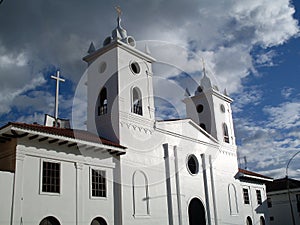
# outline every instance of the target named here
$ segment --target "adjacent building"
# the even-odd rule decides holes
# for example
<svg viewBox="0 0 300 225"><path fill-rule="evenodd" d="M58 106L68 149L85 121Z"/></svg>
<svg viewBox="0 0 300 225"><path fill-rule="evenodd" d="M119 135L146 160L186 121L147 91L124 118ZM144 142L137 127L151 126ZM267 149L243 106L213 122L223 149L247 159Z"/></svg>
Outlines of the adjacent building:
<svg viewBox="0 0 300 225"><path fill-rule="evenodd" d="M282 225L280 224L293 225L300 224L300 181L285 177L281 179L277 179L270 183L267 183L267 194L268 198L267 198L270 217L270 224L273 225Z"/></svg>

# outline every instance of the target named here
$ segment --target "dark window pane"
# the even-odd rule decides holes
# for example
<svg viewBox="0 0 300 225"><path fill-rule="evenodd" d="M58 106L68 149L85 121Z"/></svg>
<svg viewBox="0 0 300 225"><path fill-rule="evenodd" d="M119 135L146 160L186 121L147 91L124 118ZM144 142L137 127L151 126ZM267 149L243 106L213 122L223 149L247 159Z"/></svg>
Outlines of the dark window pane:
<svg viewBox="0 0 300 225"><path fill-rule="evenodd" d="M92 190L92 196L97 197L106 197L106 186L105 171L97 170L92 169L92 184L91 182Z"/></svg>
<svg viewBox="0 0 300 225"><path fill-rule="evenodd" d="M43 167L42 172L43 170L42 179L42 191L45 192L59 193L60 191L60 165L59 163L45 162L44 160L43 165Z"/></svg>

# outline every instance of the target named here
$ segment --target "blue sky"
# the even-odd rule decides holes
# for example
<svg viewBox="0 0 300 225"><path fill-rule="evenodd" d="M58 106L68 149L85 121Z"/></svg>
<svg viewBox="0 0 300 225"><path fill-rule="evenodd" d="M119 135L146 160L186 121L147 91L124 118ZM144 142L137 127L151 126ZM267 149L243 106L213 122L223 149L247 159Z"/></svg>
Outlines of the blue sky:
<svg viewBox="0 0 300 225"><path fill-rule="evenodd" d="M10 121L33 122L43 123L45 113L53 114L54 106L55 82L49 78L58 68L67 82L61 85L60 108L60 117L70 118L73 109L73 96L86 66L82 60L92 40L98 48L116 25L115 5L119 5L123 8L122 23L130 35L134 36L140 46L148 42L151 52L158 60L155 70L155 96L163 101L156 101L157 118L184 117L184 107L180 99L173 96L181 96L186 86L192 94L200 79L202 67L201 58L205 59L207 69L212 79L223 91L225 87L234 100L233 107L236 134L240 158L247 156L247 168L270 176L279 177L285 176L285 166L290 157L300 149L300 40L299 35L300 5L299 1L278 0L212 1L207 0L195 1L151 1L147 2L127 1L115 1L111 2L91 0L85 2L81 1L36 0L16 2L4 0L0 7L0 74L1 78L0 89L0 126ZM300 155L291 162L291 176L300 178L299 171ZM85 105L83 99L76 111L80 116L84 116ZM173 85L177 85L178 95L174 95ZM170 102L168 107L165 102Z"/></svg>

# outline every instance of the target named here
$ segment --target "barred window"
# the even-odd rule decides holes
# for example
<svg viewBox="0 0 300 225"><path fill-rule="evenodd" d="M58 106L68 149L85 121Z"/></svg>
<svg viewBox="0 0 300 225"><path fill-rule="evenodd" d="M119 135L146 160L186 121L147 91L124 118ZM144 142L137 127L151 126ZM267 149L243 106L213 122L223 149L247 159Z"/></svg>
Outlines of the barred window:
<svg viewBox="0 0 300 225"><path fill-rule="evenodd" d="M92 179L91 177L92 182L91 185L92 197L106 197L106 182L105 171L92 169Z"/></svg>
<svg viewBox="0 0 300 225"><path fill-rule="evenodd" d="M256 190L257 200L257 204L259 205L263 204L262 203L261 191L260 190Z"/></svg>
<svg viewBox="0 0 300 225"><path fill-rule="evenodd" d="M140 89L136 87L134 87L132 91L132 104L133 102L132 108L132 112L139 115L143 115L143 112L142 107L143 109L142 102L142 95Z"/></svg>
<svg viewBox="0 0 300 225"><path fill-rule="evenodd" d="M223 128L224 142L229 143L229 139L228 128L226 123L223 123Z"/></svg>
<svg viewBox="0 0 300 225"><path fill-rule="evenodd" d="M250 204L249 193L247 188L243 188L244 203L245 204Z"/></svg>
<svg viewBox="0 0 300 225"><path fill-rule="evenodd" d="M58 163L43 161L42 178L42 192L56 193L60 193L60 163Z"/></svg>
<svg viewBox="0 0 300 225"><path fill-rule="evenodd" d="M107 114L107 89L104 87L103 87L100 92L99 97L98 115L98 116L102 115Z"/></svg>

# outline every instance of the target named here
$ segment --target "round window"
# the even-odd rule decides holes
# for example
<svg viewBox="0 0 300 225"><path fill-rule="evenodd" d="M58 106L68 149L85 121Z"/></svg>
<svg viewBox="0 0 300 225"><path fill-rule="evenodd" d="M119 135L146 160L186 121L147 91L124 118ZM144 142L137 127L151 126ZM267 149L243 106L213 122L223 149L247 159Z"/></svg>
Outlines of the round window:
<svg viewBox="0 0 300 225"><path fill-rule="evenodd" d="M200 123L200 127L206 131L206 125L204 123Z"/></svg>
<svg viewBox="0 0 300 225"><path fill-rule="evenodd" d="M197 159L195 155L189 155L188 159L187 164L188 171L192 174L197 174L199 169L199 164Z"/></svg>
<svg viewBox="0 0 300 225"><path fill-rule="evenodd" d="M200 94L203 90L201 86L198 86L197 90Z"/></svg>
<svg viewBox="0 0 300 225"><path fill-rule="evenodd" d="M99 73L103 73L106 69L107 65L106 62L101 62L99 66Z"/></svg>
<svg viewBox="0 0 300 225"><path fill-rule="evenodd" d="M140 72L140 67L138 63L136 62L132 62L130 65L130 67L131 71L135 74L139 74Z"/></svg>
<svg viewBox="0 0 300 225"><path fill-rule="evenodd" d="M204 108L203 105L199 104L199 106L198 104L196 108L198 113L201 113L202 112Z"/></svg>
<svg viewBox="0 0 300 225"><path fill-rule="evenodd" d="M222 103L220 106L221 112L225 113L225 107Z"/></svg>
<svg viewBox="0 0 300 225"><path fill-rule="evenodd" d="M129 36L127 39L127 42L130 46L135 47L136 45L136 43L133 37Z"/></svg>

